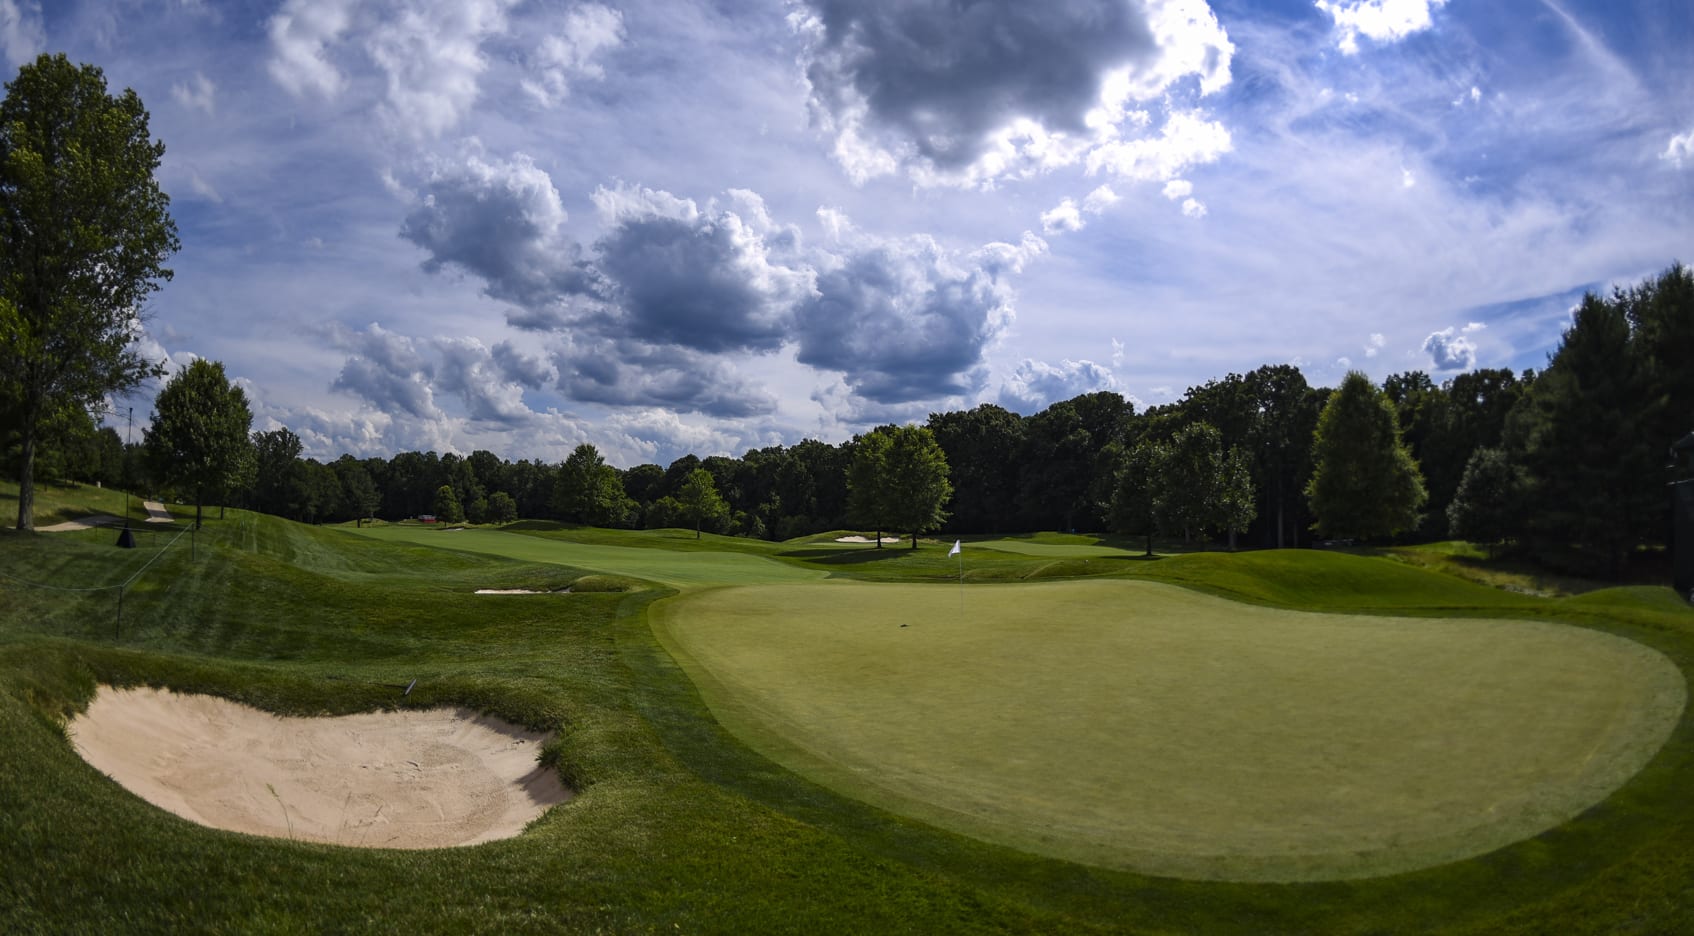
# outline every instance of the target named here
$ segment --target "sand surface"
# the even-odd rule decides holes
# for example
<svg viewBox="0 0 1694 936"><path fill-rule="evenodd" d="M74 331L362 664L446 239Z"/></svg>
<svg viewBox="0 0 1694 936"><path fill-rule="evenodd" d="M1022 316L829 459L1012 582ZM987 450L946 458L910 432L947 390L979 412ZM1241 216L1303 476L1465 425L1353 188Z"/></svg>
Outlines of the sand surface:
<svg viewBox="0 0 1694 936"><path fill-rule="evenodd" d="M123 518L109 515L98 514L77 519L49 525L35 527L35 532L63 532L84 530L102 526L119 525L123 523Z"/></svg>
<svg viewBox="0 0 1694 936"><path fill-rule="evenodd" d="M466 845L514 836L548 808L571 797L553 770L540 767L536 756L547 737L470 711L440 709L318 718L282 717L212 696L180 695L161 690L101 688L86 712L68 726L74 747L85 760L146 801L203 825L253 834L365 847L426 848Z"/></svg>

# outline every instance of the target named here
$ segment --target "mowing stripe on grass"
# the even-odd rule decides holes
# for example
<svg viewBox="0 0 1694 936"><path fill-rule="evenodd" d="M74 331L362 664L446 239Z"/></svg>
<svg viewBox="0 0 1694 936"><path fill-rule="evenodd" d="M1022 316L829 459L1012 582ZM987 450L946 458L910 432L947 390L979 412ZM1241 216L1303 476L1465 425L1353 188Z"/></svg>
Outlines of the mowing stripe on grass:
<svg viewBox="0 0 1694 936"><path fill-rule="evenodd" d="M705 551L694 552L573 542L557 538L543 538L494 530L472 529L436 529L402 526L378 526L348 532L390 542L404 542L535 562L544 562L644 579L680 588L700 585L796 582L820 580L828 573L801 569L765 557L731 552Z"/></svg>
<svg viewBox="0 0 1694 936"><path fill-rule="evenodd" d="M1370 877L1426 867L1488 852L1562 823L1609 795L1651 759L1677 723L1686 701L1685 677L1666 657L1639 644L1592 630L1529 621L1414 619L1318 614L1243 605L1148 581L1084 581L971 588L961 615L957 590L932 586L831 583L718 589L674 599L655 608L656 630L726 726L779 763L869 802L972 835L1048 855L1171 876L1233 880L1284 881Z"/></svg>

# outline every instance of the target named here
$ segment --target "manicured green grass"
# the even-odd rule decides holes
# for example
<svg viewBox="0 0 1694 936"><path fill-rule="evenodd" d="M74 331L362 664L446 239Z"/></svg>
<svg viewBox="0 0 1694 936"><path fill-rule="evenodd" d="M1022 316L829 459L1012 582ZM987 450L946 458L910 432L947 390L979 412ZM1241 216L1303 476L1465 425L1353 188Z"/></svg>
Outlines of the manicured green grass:
<svg viewBox="0 0 1694 936"><path fill-rule="evenodd" d="M1605 802L1557 828L1477 858L1378 879L1276 885L1173 880L1042 857L938 829L836 793L776 765L724 730L650 628L648 610L672 588L497 599L470 594L477 587L556 588L611 581L632 571L614 562L572 567L554 552L529 562L450 547L452 533L424 543L390 542L234 512L207 525L191 557L186 537L164 552L114 550L106 534L0 535L0 572L64 589L122 582L140 561L154 561L126 593L121 636L113 637L114 592L54 592L0 579L0 909L5 932L443 932L1335 932L1684 932L1694 928L1694 801L1694 727L1686 712L1661 752ZM420 852L364 851L260 839L201 828L146 805L81 762L63 739L63 717L86 703L97 683L148 683L215 693L284 713L340 712L399 706L462 705L561 734L546 755L582 793L514 839L470 848ZM1173 581L1253 604L1400 615L1534 619L1615 633L1661 651L1686 673L1694 662L1694 615L1664 589L1600 591L1564 602L1532 599L1379 560L1308 553L1186 556L1155 561L988 556L966 563L967 595L1021 587L973 583L1106 574ZM818 577L957 582L944 544L848 562L848 550L801 544L689 543L603 531L545 529L505 536L690 553L731 552ZM409 698L382 683L420 682ZM728 574L775 575L730 562Z"/></svg>
<svg viewBox="0 0 1694 936"><path fill-rule="evenodd" d="M765 556L724 550L703 539L694 547L683 545L697 541L673 536L664 539L665 549L655 545L653 535L631 535L618 545L605 543L602 536L587 541L550 535L527 535L501 530L478 528L455 529L408 526L382 526L353 531L369 538L394 543L409 543L535 562L547 562L635 577L678 587L729 583L736 584L788 582L822 578L821 572L807 572Z"/></svg>
<svg viewBox="0 0 1694 936"><path fill-rule="evenodd" d="M129 519L138 523L144 522L148 516L140 496L126 496L124 491L90 485L38 483L35 487L33 522L37 528L96 515L123 517L127 506ZM15 527L18 513L18 493L16 484L0 485L0 526Z"/></svg>
<svg viewBox="0 0 1694 936"><path fill-rule="evenodd" d="M1631 641L1588 630L1523 621L1411 619L1311 613L1247 606L1159 583L1116 580L1033 584L963 591L929 586L838 583L718 589L665 604L658 619L662 639L695 678L721 721L774 759L853 796L957 830L1040 853L1160 874L1216 879L1297 880L1393 874L1480 854L1551 828L1605 798L1655 755L1684 710L1685 678L1664 656Z"/></svg>

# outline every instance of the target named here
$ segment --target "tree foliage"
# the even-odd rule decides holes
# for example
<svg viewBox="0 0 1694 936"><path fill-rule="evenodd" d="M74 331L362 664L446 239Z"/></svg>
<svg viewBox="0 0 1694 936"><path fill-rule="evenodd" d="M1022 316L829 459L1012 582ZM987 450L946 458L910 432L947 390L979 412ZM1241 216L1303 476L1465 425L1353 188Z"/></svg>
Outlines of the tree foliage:
<svg viewBox="0 0 1694 936"><path fill-rule="evenodd" d="M729 515L729 506L719 493L714 479L710 471L702 467L691 471L678 493L676 501L682 516L692 523L696 531L696 539L700 538L703 526L718 526Z"/></svg>
<svg viewBox="0 0 1694 936"><path fill-rule="evenodd" d="M1521 534L1524 528L1525 509L1522 472L1510 459L1504 450L1496 447L1483 447L1476 450L1467 465L1455 495L1446 510L1451 535L1473 542L1487 545L1491 552L1500 544Z"/></svg>
<svg viewBox="0 0 1694 936"><path fill-rule="evenodd" d="M452 485L444 484L437 488L432 505L432 514L440 521L446 523L462 523L465 519L464 510Z"/></svg>
<svg viewBox="0 0 1694 936"><path fill-rule="evenodd" d="M919 534L936 528L946 519L945 505L952 492L946 456L928 427L907 425L894 428L889 434L889 442L884 462L883 496L891 529L909 531L911 535L911 548L916 549Z"/></svg>
<svg viewBox="0 0 1694 936"><path fill-rule="evenodd" d="M163 262L180 247L166 196L153 178L165 148L149 137L147 112L133 90L110 96L100 68L73 65L62 55L44 55L22 67L0 103L0 406L21 435L19 529L33 529L33 472L37 429L45 416L60 408L92 409L110 393L125 391L161 371L133 348L142 301L172 275Z"/></svg>
<svg viewBox="0 0 1694 936"><path fill-rule="evenodd" d="M1161 530L1169 534L1182 536L1185 540L1202 531L1233 534L1245 529L1255 514L1253 489L1246 454L1238 448L1225 449L1219 429L1206 422L1197 422L1180 429L1169 442L1153 446L1152 514Z"/></svg>
<svg viewBox="0 0 1694 936"><path fill-rule="evenodd" d="M602 527L624 526L635 507L624 492L621 479L616 469L606 464L595 446L583 442L576 447L560 468L555 483L553 507L558 516L567 521Z"/></svg>
<svg viewBox="0 0 1694 936"><path fill-rule="evenodd" d="M1627 311L1627 293L1608 301L1591 294L1585 297L1547 367L1513 417L1513 447L1528 475L1533 512L1530 533L1545 543L1574 545L1594 553L1610 574L1621 572L1634 545L1662 534L1668 508L1663 490L1665 451L1672 438L1654 438L1660 409L1667 402L1654 385L1652 359L1637 341ZM1694 400L1683 401L1683 416L1694 412ZM1694 317L1694 306L1682 313Z"/></svg>
<svg viewBox="0 0 1694 936"><path fill-rule="evenodd" d="M852 458L847 471L847 514L856 523L876 530L877 548L881 548L881 532L892 528L892 510L884 481L888 470L887 464L893 426L884 426L855 438L852 443Z"/></svg>
<svg viewBox="0 0 1694 936"><path fill-rule="evenodd" d="M1153 556L1152 539L1157 527L1156 509L1158 468L1164 447L1152 440L1142 440L1123 452L1116 471L1112 497L1108 511L1108 523L1113 532L1144 536L1146 540L1146 556Z"/></svg>
<svg viewBox="0 0 1694 936"><path fill-rule="evenodd" d="M196 505L196 525L200 525L206 493L224 494L235 485L252 456L248 432L253 418L243 389L228 382L222 363L198 358L173 376L156 397L151 428L147 431L144 446L156 477L167 483L191 487Z"/></svg>
<svg viewBox="0 0 1694 936"><path fill-rule="evenodd" d="M303 464L300 460L302 444L298 436L286 427L253 434L254 461L253 504L260 511L286 517L302 517L306 496Z"/></svg>
<svg viewBox="0 0 1694 936"><path fill-rule="evenodd" d="M1367 538L1390 535L1415 527L1427 496L1417 465L1401 439L1394 404L1361 371L1348 372L1337 392L1330 397L1318 420L1313 443L1314 472L1306 490L1319 532L1326 536Z"/></svg>

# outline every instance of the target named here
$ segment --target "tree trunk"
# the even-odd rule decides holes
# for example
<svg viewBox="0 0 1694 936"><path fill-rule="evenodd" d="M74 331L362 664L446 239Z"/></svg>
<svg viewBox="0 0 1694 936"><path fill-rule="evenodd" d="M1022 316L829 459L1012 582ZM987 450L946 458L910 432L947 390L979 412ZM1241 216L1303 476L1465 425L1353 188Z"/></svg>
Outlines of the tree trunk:
<svg viewBox="0 0 1694 936"><path fill-rule="evenodd" d="M1237 532L1233 529L1231 529L1228 534L1228 547L1230 552L1236 551L1236 540Z"/></svg>
<svg viewBox="0 0 1694 936"><path fill-rule="evenodd" d="M21 531L33 531L33 506L34 496L33 465L35 454L34 419L26 417L24 432L19 479L19 509L17 529Z"/></svg>
<svg viewBox="0 0 1694 936"><path fill-rule="evenodd" d="M203 517L203 495L201 486L196 485L196 514L195 529L201 528Z"/></svg>
<svg viewBox="0 0 1694 936"><path fill-rule="evenodd" d="M1145 556L1149 558L1153 556L1152 541L1152 535L1149 531L1146 535L1145 545L1146 549Z"/></svg>
<svg viewBox="0 0 1694 936"><path fill-rule="evenodd" d="M882 549L882 532L879 527L875 535L877 549Z"/></svg>
<svg viewBox="0 0 1694 936"><path fill-rule="evenodd" d="M915 550L918 546L918 533L914 530L912 534L911 549Z"/></svg>

